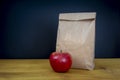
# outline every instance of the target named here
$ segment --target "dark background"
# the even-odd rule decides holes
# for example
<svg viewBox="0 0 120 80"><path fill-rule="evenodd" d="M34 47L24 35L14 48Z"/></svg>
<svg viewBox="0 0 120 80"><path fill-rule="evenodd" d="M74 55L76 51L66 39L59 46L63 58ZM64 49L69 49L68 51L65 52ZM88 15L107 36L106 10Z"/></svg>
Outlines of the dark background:
<svg viewBox="0 0 120 80"><path fill-rule="evenodd" d="M48 58L51 52L55 51L56 39L57 35L58 21L59 13L70 12L68 13L75 12L97 12L96 23L96 34L95 57L98 58L115 58L120 57L120 10L119 6L120 4L118 0L70 0L43 0L45 1L37 0L23 0L25 1L20 0L14 1L16 0L2 0L0 3L0 58Z"/></svg>

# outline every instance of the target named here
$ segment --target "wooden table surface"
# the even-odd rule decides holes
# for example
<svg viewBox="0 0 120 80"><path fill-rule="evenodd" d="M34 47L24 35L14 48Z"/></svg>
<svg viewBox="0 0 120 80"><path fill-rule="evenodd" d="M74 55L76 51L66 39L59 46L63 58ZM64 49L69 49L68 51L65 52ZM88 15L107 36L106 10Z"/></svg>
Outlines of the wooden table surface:
<svg viewBox="0 0 120 80"><path fill-rule="evenodd" d="M69 72L65 73L57 73L53 71L49 63L48 59L0 59L0 80L120 80L120 58L118 59L95 59L95 61L96 67L95 65L95 70L91 71L78 69L70 69Z"/></svg>

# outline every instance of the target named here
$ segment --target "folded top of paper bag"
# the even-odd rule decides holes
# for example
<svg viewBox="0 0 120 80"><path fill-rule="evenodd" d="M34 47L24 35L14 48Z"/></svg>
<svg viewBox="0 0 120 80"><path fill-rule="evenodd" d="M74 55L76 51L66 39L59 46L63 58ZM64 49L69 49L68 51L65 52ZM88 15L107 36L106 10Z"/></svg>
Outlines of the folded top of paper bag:
<svg viewBox="0 0 120 80"><path fill-rule="evenodd" d="M85 20L88 19L86 20L91 19L95 19L96 15L96 13L94 12L87 12L85 13L62 13L59 15L59 19L62 20Z"/></svg>

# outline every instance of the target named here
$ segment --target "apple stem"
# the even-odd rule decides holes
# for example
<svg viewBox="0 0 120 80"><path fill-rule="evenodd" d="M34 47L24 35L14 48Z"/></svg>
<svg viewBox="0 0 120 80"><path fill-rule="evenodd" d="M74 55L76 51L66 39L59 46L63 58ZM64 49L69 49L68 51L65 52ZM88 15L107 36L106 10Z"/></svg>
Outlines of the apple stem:
<svg viewBox="0 0 120 80"><path fill-rule="evenodd" d="M60 50L60 53L62 53L62 50Z"/></svg>

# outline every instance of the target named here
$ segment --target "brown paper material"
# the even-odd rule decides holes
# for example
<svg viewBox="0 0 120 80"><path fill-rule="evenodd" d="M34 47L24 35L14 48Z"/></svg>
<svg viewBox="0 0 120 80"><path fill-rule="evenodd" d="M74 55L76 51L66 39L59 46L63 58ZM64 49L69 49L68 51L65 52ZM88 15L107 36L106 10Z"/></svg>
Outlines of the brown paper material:
<svg viewBox="0 0 120 80"><path fill-rule="evenodd" d="M64 52L69 52L71 54L73 63L72 64L72 68L80 68L84 69L93 70L94 68L94 54L95 38L95 21L96 13L92 13L88 12L90 13L63 13L59 15L59 22L57 38L56 51L60 51L61 50Z"/></svg>

